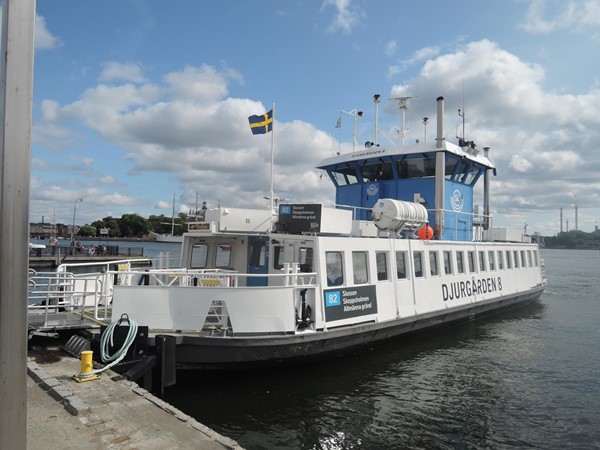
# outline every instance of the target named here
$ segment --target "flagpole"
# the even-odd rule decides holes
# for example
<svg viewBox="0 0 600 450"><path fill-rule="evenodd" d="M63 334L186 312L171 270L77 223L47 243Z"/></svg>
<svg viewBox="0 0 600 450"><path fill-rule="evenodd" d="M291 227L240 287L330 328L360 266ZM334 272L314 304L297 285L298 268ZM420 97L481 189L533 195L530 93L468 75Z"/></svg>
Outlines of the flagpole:
<svg viewBox="0 0 600 450"><path fill-rule="evenodd" d="M270 216L271 225L272 227L272 217L274 206L274 137L275 131L274 133L275 111L275 104L273 101L272 108L272 120L271 143L271 170L270 193L270 210L271 218ZM268 230L271 231L271 226Z"/></svg>

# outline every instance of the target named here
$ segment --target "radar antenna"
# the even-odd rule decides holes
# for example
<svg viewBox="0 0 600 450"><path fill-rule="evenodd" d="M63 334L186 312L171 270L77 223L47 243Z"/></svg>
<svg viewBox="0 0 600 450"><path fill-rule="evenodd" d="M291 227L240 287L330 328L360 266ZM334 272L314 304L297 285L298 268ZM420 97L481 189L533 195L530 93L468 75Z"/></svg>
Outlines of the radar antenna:
<svg viewBox="0 0 600 450"><path fill-rule="evenodd" d="M417 96L408 96L404 97L399 97L391 98L388 100L398 102L400 111L402 112L402 127L399 133L402 138L402 144L407 144L407 133L408 129L406 127L406 112L408 108L408 104L409 100L417 100L420 98Z"/></svg>

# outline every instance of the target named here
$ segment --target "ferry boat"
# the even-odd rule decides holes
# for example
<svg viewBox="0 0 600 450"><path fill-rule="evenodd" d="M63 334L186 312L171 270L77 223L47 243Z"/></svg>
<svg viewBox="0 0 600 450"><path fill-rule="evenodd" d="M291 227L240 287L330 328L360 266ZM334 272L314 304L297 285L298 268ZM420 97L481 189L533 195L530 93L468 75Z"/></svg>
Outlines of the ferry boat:
<svg viewBox="0 0 600 450"><path fill-rule="evenodd" d="M472 142L451 143L444 138L444 99L437 99L437 136L435 141L388 148L369 143L363 149L325 159L317 166L330 178L337 192L333 206L315 203L281 203L275 211L219 207L206 210L203 221L190 224L183 238L180 268L120 271L106 274L112 288L103 288L111 298L113 322L126 314L141 325L149 326L150 339L159 334L176 337L176 367L186 369L231 369L261 367L321 359L369 348L382 341L452 322L466 320L538 299L544 290L546 282L538 245L519 238L519 242L491 242L490 181L496 170L489 158L489 148L480 154ZM474 207L474 185L484 179L483 212Z"/></svg>

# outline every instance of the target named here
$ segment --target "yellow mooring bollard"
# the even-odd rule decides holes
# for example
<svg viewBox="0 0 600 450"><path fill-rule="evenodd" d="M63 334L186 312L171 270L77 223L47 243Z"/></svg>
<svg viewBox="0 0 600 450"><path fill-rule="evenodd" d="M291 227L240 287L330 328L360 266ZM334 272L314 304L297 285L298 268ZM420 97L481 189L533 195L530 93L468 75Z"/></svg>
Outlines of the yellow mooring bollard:
<svg viewBox="0 0 600 450"><path fill-rule="evenodd" d="M93 352L89 350L81 352L81 370L79 375L74 375L73 377L76 381L81 382L94 380L100 377L96 374L92 374L93 366Z"/></svg>

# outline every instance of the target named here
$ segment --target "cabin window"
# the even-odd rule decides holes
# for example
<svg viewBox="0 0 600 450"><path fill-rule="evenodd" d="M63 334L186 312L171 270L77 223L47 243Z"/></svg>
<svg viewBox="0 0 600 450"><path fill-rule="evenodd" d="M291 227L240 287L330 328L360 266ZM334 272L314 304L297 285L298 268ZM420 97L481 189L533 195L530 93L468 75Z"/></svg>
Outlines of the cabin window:
<svg viewBox="0 0 600 450"><path fill-rule="evenodd" d="M231 254L232 246L231 244L218 244L217 247L216 252L215 267L220 268L224 268L229 267L230 263ZM262 265L264 265L264 259L261 261L263 261ZM263 253L264 251L264 243L263 246ZM264 258L264 254L263 257Z"/></svg>
<svg viewBox="0 0 600 450"><path fill-rule="evenodd" d="M506 261L507 269L511 269L512 264L511 259L511 253L508 249L506 252Z"/></svg>
<svg viewBox="0 0 600 450"><path fill-rule="evenodd" d="M464 273L464 262L463 258L464 258L463 252L459 251L457 251L456 254L456 261L457 273L461 274Z"/></svg>
<svg viewBox="0 0 600 450"><path fill-rule="evenodd" d="M283 264L284 246L280 245L277 245L273 247L273 259L274 269L279 270L283 269Z"/></svg>
<svg viewBox="0 0 600 450"><path fill-rule="evenodd" d="M354 280L354 284L366 284L368 281L368 276L367 253L365 252L352 252L353 272Z"/></svg>
<svg viewBox="0 0 600 450"><path fill-rule="evenodd" d="M444 251L443 253L444 269L444 273L449 276L452 272L451 261L451 252L449 251Z"/></svg>
<svg viewBox="0 0 600 450"><path fill-rule="evenodd" d="M494 256L495 252L493 251L489 251L488 253L489 265L489 269L490 271L495 270L495 265Z"/></svg>
<svg viewBox="0 0 600 450"><path fill-rule="evenodd" d="M351 167L340 167L333 170L330 173L338 185L341 186L349 185L358 183L358 178L355 166L354 168L352 165Z"/></svg>
<svg viewBox="0 0 600 450"><path fill-rule="evenodd" d="M538 267L539 263L538 262L538 256L537 251L534 250L533 253L533 255L535 267Z"/></svg>
<svg viewBox="0 0 600 450"><path fill-rule="evenodd" d="M469 251L468 254L469 273L474 273L475 271L475 252L473 251Z"/></svg>
<svg viewBox="0 0 600 450"><path fill-rule="evenodd" d="M397 170L400 178L414 178L431 177L435 176L435 158L433 157L421 158L406 158L397 162Z"/></svg>
<svg viewBox="0 0 600 450"><path fill-rule="evenodd" d="M524 250L521 250L521 265L523 268L527 267L526 263L525 252Z"/></svg>
<svg viewBox="0 0 600 450"><path fill-rule="evenodd" d="M207 264L208 249L208 245L204 244L193 244L191 251L191 255L190 268L205 268Z"/></svg>
<svg viewBox="0 0 600 450"><path fill-rule="evenodd" d="M388 252L376 252L376 256L377 276L378 281L383 281L388 280Z"/></svg>
<svg viewBox="0 0 600 450"><path fill-rule="evenodd" d="M406 252L401 251L397 251L399 252L396 252L396 258L397 278L399 279L403 279L407 278L406 261Z"/></svg>
<svg viewBox="0 0 600 450"><path fill-rule="evenodd" d="M460 161L459 159L453 157L449 157L449 155L446 156L445 167L445 178L448 179L452 178L457 168L457 165L459 165Z"/></svg>
<svg viewBox="0 0 600 450"><path fill-rule="evenodd" d="M343 276L343 258L341 252L326 252L326 262L327 284L329 286L338 286L342 285L344 281Z"/></svg>
<svg viewBox="0 0 600 450"><path fill-rule="evenodd" d="M498 261L498 270L503 270L503 253L502 251L498 251L497 253Z"/></svg>
<svg viewBox="0 0 600 450"><path fill-rule="evenodd" d="M251 251L249 264L254 267L261 267L265 265L266 250L266 246L264 242L260 241L255 241L251 243Z"/></svg>
<svg viewBox="0 0 600 450"><path fill-rule="evenodd" d="M484 251L480 251L479 254L479 268L480 272L484 272L486 270L485 265L485 253Z"/></svg>
<svg viewBox="0 0 600 450"><path fill-rule="evenodd" d="M480 173L483 169L480 168L475 165L472 165L466 176L464 180L464 184L470 185L474 185L474 184L477 180L479 177Z"/></svg>
<svg viewBox="0 0 600 450"><path fill-rule="evenodd" d="M382 162L376 159L376 162L367 162L361 166L362 177L364 182L373 182L377 181L393 179L394 177L392 166L391 162Z"/></svg>
<svg viewBox="0 0 600 450"><path fill-rule="evenodd" d="M413 253L414 267L415 277L423 277L423 252L418 251L414 251Z"/></svg>
<svg viewBox="0 0 600 450"><path fill-rule="evenodd" d="M532 259L531 250L528 250L527 253L528 259L528 263L529 267L532 267Z"/></svg>
<svg viewBox="0 0 600 450"><path fill-rule="evenodd" d="M300 271L305 273L309 273L313 272L313 247L300 247L299 252L299 257Z"/></svg>
<svg viewBox="0 0 600 450"><path fill-rule="evenodd" d="M430 272L431 276L437 276L439 272L438 267L438 263L437 252L429 252L429 254Z"/></svg>
<svg viewBox="0 0 600 450"><path fill-rule="evenodd" d="M519 268L519 256L518 251L515 250L514 253L514 268L517 269Z"/></svg>

